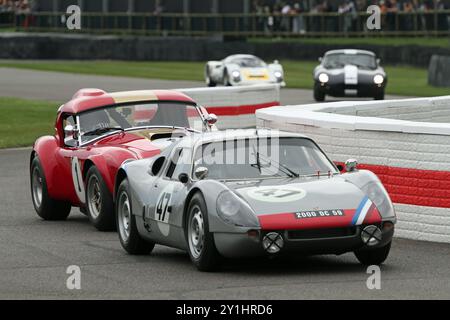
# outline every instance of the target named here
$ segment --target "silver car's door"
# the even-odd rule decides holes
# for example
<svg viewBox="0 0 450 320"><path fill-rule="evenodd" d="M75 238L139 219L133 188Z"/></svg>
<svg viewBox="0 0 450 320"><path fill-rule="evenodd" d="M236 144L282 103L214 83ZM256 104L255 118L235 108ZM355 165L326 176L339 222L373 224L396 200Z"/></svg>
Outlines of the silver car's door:
<svg viewBox="0 0 450 320"><path fill-rule="evenodd" d="M155 242L176 247L183 248L185 243L184 234L182 227L182 219L184 204L184 200L187 194L186 185L180 182L178 178L179 174L183 172L184 168L184 164L180 160L184 150L183 148L175 148L171 154L164 169L162 169L160 174L155 181L152 192L152 201L149 202L146 209L146 218L147 230L150 234L150 236Z"/></svg>

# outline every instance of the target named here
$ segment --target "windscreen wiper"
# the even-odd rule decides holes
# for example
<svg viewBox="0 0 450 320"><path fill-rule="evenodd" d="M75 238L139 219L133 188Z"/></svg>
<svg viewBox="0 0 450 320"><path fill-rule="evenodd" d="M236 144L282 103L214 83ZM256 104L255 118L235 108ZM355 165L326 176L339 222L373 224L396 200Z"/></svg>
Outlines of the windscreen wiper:
<svg viewBox="0 0 450 320"><path fill-rule="evenodd" d="M292 177L298 178L300 175L285 165L278 162L274 160L266 158L267 157L261 156L261 155L258 151L257 154L258 163L260 161L260 157L263 157L263 160L269 163L270 165L273 161L276 165L280 166L278 167L284 170L280 170L283 172L288 176L292 178L294 178ZM260 164L259 165L260 167Z"/></svg>
<svg viewBox="0 0 450 320"><path fill-rule="evenodd" d="M86 132L87 133L84 133L85 136L100 135L105 133L109 131L116 130L124 132L125 130L121 127L118 126L114 127L106 127L100 128Z"/></svg>

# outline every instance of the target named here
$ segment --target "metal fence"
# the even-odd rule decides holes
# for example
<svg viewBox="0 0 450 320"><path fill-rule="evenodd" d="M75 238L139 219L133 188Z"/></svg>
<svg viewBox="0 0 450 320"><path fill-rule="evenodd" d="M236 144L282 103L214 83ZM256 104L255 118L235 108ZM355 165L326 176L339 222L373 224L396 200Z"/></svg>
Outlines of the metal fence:
<svg viewBox="0 0 450 320"><path fill-rule="evenodd" d="M15 17L14 13L10 12L0 12L0 28L13 28L15 24L14 20L15 18Z"/></svg>
<svg viewBox="0 0 450 320"><path fill-rule="evenodd" d="M145 35L166 35L203 36L219 34L227 36L240 36L269 37L277 36L294 37L319 36L364 36L375 33L379 35L439 36L450 35L449 29L450 23L450 10L406 13L404 12L381 14L381 30L368 30L366 24L368 14L364 13L348 14L330 13L291 15L226 14L161 14L91 13L83 13L81 19L81 29L77 32L100 33L138 34ZM13 25L18 30L59 31L68 31L65 22L66 15L64 13L56 14L52 12L40 12L29 15L15 15Z"/></svg>

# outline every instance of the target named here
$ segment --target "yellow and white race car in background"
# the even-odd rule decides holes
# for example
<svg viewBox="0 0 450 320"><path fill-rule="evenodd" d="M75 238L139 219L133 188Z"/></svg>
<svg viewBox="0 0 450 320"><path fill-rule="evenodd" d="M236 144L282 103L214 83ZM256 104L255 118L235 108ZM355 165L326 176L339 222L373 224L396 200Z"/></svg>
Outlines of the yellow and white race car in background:
<svg viewBox="0 0 450 320"><path fill-rule="evenodd" d="M283 68L276 59L273 63L268 64L256 56L245 54L237 54L235 55L231 55L221 61L207 61L205 69L205 80L207 85L211 87L221 84L228 86L246 85L266 83L277 83L284 87L285 85Z"/></svg>

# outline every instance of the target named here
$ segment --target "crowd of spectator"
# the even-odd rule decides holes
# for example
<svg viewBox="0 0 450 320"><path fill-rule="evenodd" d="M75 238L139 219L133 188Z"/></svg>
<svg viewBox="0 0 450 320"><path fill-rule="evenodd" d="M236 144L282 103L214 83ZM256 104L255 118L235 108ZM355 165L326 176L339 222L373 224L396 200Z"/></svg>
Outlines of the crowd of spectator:
<svg viewBox="0 0 450 320"><path fill-rule="evenodd" d="M17 14L23 14L30 13L32 5L32 1L28 0L0 0L0 13L3 12L13 12Z"/></svg>
<svg viewBox="0 0 450 320"><path fill-rule="evenodd" d="M448 31L450 14L444 11L450 9L442 0L302 0L253 0L253 12L262 17L257 20L260 25L266 32L275 31L290 31L296 33L304 33L308 30L313 31L335 31L339 27L340 31L346 32L351 31L360 31L364 30L364 24L360 22L359 13L365 13L369 5L378 5L382 14L382 25L388 30L408 31L413 30L430 30L434 29ZM327 15L326 19L314 17L323 14Z"/></svg>

